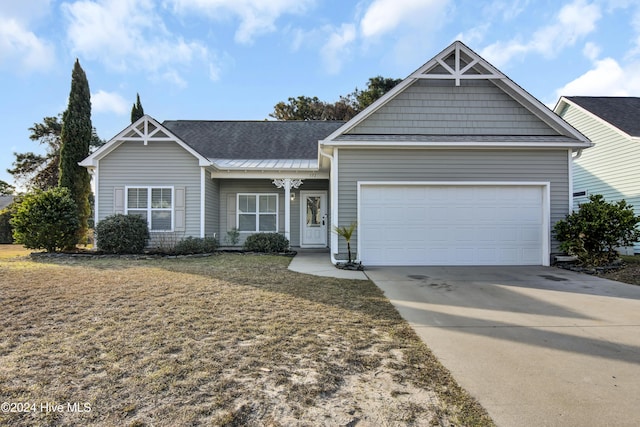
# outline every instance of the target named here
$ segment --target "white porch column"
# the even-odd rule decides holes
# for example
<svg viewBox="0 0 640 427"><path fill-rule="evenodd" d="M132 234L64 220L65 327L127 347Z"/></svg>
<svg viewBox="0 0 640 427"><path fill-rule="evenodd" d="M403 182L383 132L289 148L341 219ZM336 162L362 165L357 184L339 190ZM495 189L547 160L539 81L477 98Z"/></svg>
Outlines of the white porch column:
<svg viewBox="0 0 640 427"><path fill-rule="evenodd" d="M290 230L290 203L291 201L290 196L292 188L296 189L303 183L301 179L283 178L285 179L274 179L273 184L278 188L284 188L285 194L285 236L289 242L291 241Z"/></svg>

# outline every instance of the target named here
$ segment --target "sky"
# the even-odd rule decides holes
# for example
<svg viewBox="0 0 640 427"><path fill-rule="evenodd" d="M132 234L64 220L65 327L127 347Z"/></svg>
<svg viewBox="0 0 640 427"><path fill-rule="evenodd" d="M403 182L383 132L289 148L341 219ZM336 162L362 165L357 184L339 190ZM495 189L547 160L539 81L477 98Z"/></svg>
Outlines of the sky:
<svg viewBox="0 0 640 427"><path fill-rule="evenodd" d="M43 147L29 139L29 128L46 117L61 114L67 107L73 64L77 58L87 75L92 96L92 123L101 139L109 140L130 124L131 108L138 92L145 112L158 121L184 119L219 120L267 120L276 103L298 96L314 96L331 103L359 88L365 89L370 76L404 78L457 39L463 42L551 109L560 96L640 96L640 0L131 0L0 0L0 179L12 183L14 178L6 172L15 158L13 152L43 152Z"/></svg>

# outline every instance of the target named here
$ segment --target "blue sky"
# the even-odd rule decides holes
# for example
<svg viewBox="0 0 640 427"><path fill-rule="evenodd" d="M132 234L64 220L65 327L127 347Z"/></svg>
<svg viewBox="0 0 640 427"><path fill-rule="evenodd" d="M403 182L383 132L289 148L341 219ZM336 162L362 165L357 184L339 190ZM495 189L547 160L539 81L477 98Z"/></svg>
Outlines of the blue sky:
<svg viewBox="0 0 640 427"><path fill-rule="evenodd" d="M100 137L108 140L128 125L135 94L139 92L145 112L160 121L168 119L266 119L276 103L298 95L315 96L329 103L365 85L370 76L404 78L455 40L461 40L544 103L552 107L560 95L640 96L640 3L636 0L183 0L0 0L0 117L3 133L0 143L0 179L11 182L12 178L6 171L14 160L13 152L40 151L38 144L28 139L28 128L43 118L63 112L68 102L72 66L77 57L88 77L92 95L92 121Z"/></svg>

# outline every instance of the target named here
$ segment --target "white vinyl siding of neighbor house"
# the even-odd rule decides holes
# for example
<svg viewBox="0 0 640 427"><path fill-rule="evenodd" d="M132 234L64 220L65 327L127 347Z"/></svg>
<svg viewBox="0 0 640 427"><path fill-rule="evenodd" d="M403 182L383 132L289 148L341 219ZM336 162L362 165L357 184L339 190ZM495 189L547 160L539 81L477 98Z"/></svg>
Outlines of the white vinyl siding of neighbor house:
<svg viewBox="0 0 640 427"><path fill-rule="evenodd" d="M460 87L456 87L454 81L419 80L369 116L364 122L351 129L347 134L375 134L476 135L558 135L554 130L496 86L487 80L463 80Z"/></svg>
<svg viewBox="0 0 640 427"><path fill-rule="evenodd" d="M578 208L579 203L588 201L588 195L600 194L608 201L617 201L623 199L633 206L636 215L640 215L640 168L640 141L635 141L617 131L609 125L578 108L569 105L559 115L595 143L594 147L584 151L578 159L574 160L573 167L573 192L586 192L585 197L574 197L574 209ZM640 252L640 242L634 246L634 252Z"/></svg>
<svg viewBox="0 0 640 427"><path fill-rule="evenodd" d="M570 152L566 149L550 150L462 150L430 149L418 150L351 149L339 148L338 153L338 225L347 225L357 220L357 185L359 181L438 182L474 182L550 182L550 227L559 220L564 219L569 211L568 157ZM343 239L339 239L339 253L343 258L346 253L346 245ZM352 250L356 253L357 228L352 240ZM558 252L557 243L552 238L551 253Z"/></svg>
<svg viewBox="0 0 640 427"><path fill-rule="evenodd" d="M278 189L269 179L257 180L228 179L220 181L220 241L222 245L226 245L225 241L228 231L237 226L237 194L241 193L264 194L278 194L278 233L284 233L284 189ZM290 245L296 247L300 245L300 191L328 191L329 185L328 180L310 180L304 180L299 189L292 189L291 193L296 195L295 200L290 201L291 217L291 225L290 230L291 234ZM245 239L251 233L241 233L239 245L243 244Z"/></svg>
<svg viewBox="0 0 640 427"><path fill-rule="evenodd" d="M100 160L99 164L98 191L99 196L97 217L98 221L117 212L115 205L115 190L122 191L126 188L141 187L172 187L177 190L184 189L185 226L183 230L173 232L173 240L179 240L188 236L200 237L200 186L201 174L197 159L175 143L154 141L145 146L139 142L125 142Z"/></svg>

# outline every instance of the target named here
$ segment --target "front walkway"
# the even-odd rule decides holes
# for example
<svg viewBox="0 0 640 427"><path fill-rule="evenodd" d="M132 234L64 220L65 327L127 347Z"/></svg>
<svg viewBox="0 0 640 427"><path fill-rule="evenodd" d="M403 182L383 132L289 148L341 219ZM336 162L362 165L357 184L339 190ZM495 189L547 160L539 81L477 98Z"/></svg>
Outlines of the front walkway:
<svg viewBox="0 0 640 427"><path fill-rule="evenodd" d="M296 255L292 260L288 268L293 271L318 276L339 278L343 279L368 280L368 277L361 271L356 271L342 270L335 267L331 262L328 250L311 250L299 249Z"/></svg>

